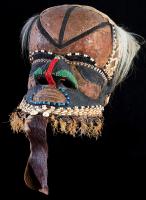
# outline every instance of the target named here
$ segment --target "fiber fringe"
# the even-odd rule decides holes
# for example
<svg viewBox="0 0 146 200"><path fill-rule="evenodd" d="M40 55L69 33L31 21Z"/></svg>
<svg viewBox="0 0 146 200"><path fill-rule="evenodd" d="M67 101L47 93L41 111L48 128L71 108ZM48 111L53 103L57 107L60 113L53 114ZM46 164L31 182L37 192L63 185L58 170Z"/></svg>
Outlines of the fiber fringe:
<svg viewBox="0 0 146 200"><path fill-rule="evenodd" d="M24 132L24 119L21 117L20 117L18 112L16 110L14 113L13 111L10 115L9 121L10 121L11 128L14 133Z"/></svg>
<svg viewBox="0 0 146 200"><path fill-rule="evenodd" d="M71 135L74 137L78 135L85 135L89 137L94 137L97 139L101 134L103 126L104 118L88 117L78 117L78 118L74 116L69 116L60 117L56 115L52 115L49 120L50 123L54 133L63 133Z"/></svg>
<svg viewBox="0 0 146 200"><path fill-rule="evenodd" d="M103 117L99 118L100 117L85 117L67 116L63 116L51 115L48 119L54 134L60 133L63 134L65 134L63 133L71 135L74 137L78 135L78 136L85 135L91 138L92 137L93 137L97 139L101 134L103 126L104 119ZM24 116L22 117L19 112L15 111L16 112L12 112L10 116L10 122L11 128L15 133L24 132L25 132L24 127L25 118Z"/></svg>

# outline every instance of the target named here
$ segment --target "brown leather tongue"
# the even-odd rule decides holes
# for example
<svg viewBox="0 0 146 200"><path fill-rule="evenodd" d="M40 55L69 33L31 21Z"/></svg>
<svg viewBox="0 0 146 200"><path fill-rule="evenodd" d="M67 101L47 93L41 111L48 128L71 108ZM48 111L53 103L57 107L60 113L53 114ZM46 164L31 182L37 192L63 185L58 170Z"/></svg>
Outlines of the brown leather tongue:
<svg viewBox="0 0 146 200"><path fill-rule="evenodd" d="M25 171L24 178L26 185L32 189L37 190L47 195L49 192L47 181L48 175L48 167L47 163L48 157L48 148L46 131L47 123L48 123L47 119L42 117L43 116L35 116L33 117L28 117L25 122L25 131L30 143L30 155L28 159L27 165Z"/></svg>
<svg viewBox="0 0 146 200"><path fill-rule="evenodd" d="M45 88L41 90L35 95L34 94L33 101L41 101L56 102L65 102L66 98L65 100L65 96L57 89L55 88L51 88L47 87L49 88Z"/></svg>

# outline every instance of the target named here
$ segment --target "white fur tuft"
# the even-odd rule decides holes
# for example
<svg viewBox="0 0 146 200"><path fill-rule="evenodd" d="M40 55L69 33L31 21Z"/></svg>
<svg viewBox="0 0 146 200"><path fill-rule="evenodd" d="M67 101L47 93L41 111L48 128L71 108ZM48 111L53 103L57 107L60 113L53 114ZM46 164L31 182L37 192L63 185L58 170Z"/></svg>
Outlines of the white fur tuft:
<svg viewBox="0 0 146 200"><path fill-rule="evenodd" d="M119 83L125 79L129 71L131 66L132 66L132 62L137 53L140 48L140 46L138 42L134 36L135 35L126 31L122 28L116 25L115 28L116 28L118 44L118 49L119 53L118 60L119 60L115 73L113 83L115 86L119 84Z"/></svg>

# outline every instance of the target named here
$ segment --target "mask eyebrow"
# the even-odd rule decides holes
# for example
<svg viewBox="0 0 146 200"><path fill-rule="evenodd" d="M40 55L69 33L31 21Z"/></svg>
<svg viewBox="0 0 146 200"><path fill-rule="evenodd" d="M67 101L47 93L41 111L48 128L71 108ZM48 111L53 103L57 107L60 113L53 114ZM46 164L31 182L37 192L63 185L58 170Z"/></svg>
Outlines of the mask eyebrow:
<svg viewBox="0 0 146 200"><path fill-rule="evenodd" d="M34 62L34 60L41 59L51 59L51 60L57 55L49 51L43 50L36 50L34 51L29 53L29 56L30 62Z"/></svg>
<svg viewBox="0 0 146 200"><path fill-rule="evenodd" d="M95 58L92 58L88 55L87 54L75 53L69 53L63 56L65 57L65 58L71 61L77 61L90 64L92 65L96 65L96 63L94 59Z"/></svg>

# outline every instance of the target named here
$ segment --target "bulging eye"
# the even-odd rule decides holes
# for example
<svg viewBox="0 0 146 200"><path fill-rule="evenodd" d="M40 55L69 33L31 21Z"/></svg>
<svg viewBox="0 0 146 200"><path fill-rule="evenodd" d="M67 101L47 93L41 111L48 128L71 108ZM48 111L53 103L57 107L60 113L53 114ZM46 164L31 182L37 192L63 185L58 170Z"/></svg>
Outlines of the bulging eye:
<svg viewBox="0 0 146 200"><path fill-rule="evenodd" d="M37 81L38 77L39 77L43 75L43 71L42 68L39 67L34 73L34 77Z"/></svg>
<svg viewBox="0 0 146 200"><path fill-rule="evenodd" d="M58 71L54 73L53 72L53 76L56 81L61 81L59 82L63 83L63 85L69 88L78 88L78 83L75 77L70 71L66 70L62 70L64 69Z"/></svg>
<svg viewBox="0 0 146 200"><path fill-rule="evenodd" d="M47 85L48 83L45 77L46 76L40 76L42 77L38 77L37 82L38 83L42 85Z"/></svg>
<svg viewBox="0 0 146 200"><path fill-rule="evenodd" d="M47 81L44 74L44 70L43 69L39 67L34 73L33 76L34 74L34 78L36 82L37 83L42 85L46 85L47 83Z"/></svg>

